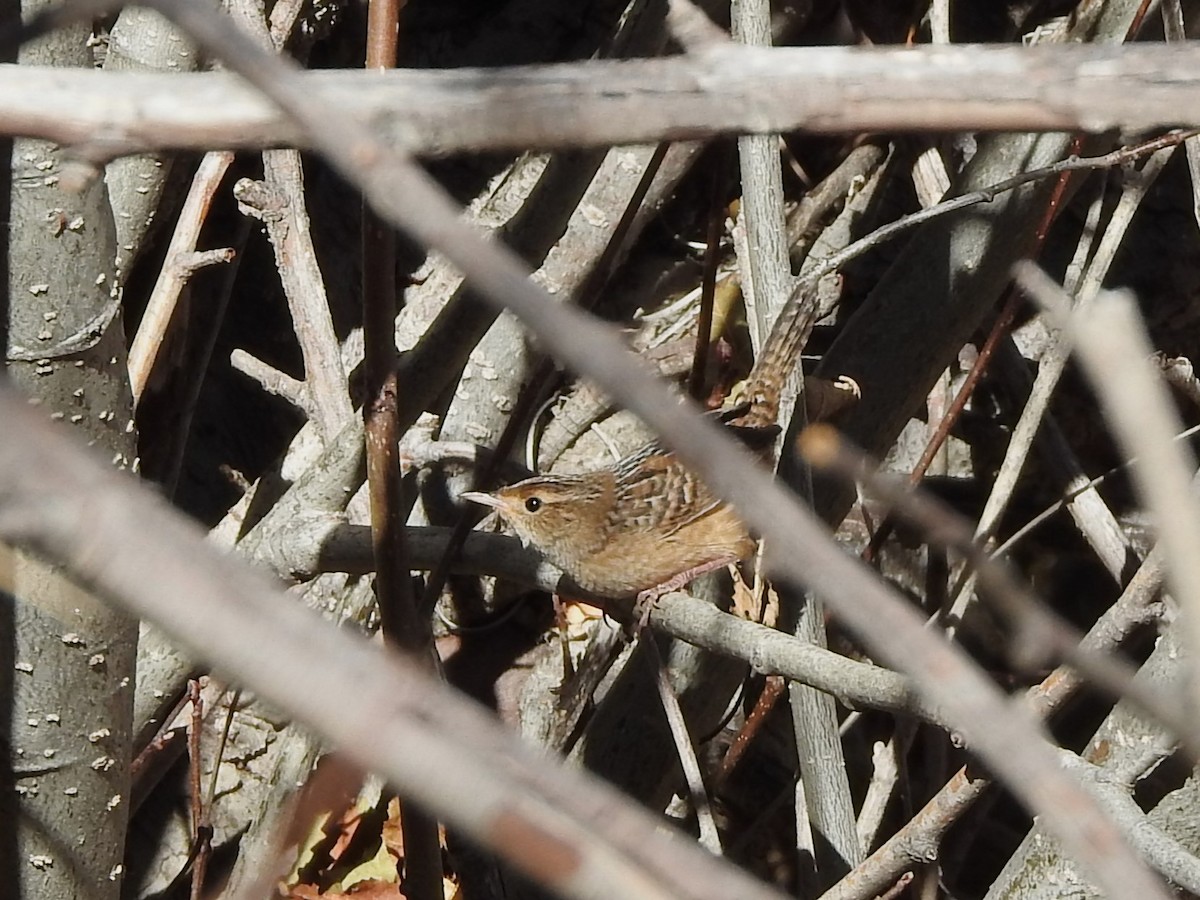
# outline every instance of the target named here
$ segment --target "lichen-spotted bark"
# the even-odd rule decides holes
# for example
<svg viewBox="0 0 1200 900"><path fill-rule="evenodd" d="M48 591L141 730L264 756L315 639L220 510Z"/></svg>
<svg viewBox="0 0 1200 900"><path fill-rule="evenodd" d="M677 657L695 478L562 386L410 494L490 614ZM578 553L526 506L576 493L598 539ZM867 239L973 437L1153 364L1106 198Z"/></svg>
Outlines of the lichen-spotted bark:
<svg viewBox="0 0 1200 900"><path fill-rule="evenodd" d="M50 900L116 900L120 892L129 792L130 726L137 624L66 581L58 571L22 554L0 546L0 820L1 896ZM118 467L132 467L136 451L119 295L114 282L115 231L104 183L97 179L80 192L64 190L66 151L42 140L9 141L8 184L0 187L0 218L7 241L3 274L7 288L3 310L7 376L51 417L61 420ZM62 29L20 50L18 63L91 67L90 28ZM27 18L48 0L3 3L0 14L10 22L19 14ZM60 515L87 517L87 508L63 508Z"/></svg>

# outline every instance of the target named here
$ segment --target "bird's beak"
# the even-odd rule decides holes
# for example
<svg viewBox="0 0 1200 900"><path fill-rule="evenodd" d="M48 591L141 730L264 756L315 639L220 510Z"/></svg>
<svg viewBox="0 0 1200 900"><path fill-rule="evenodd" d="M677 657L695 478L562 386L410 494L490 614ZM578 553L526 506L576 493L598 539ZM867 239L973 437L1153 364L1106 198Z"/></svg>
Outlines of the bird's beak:
<svg viewBox="0 0 1200 900"><path fill-rule="evenodd" d="M498 509L502 508L502 503L498 498L491 494L483 492L470 491L460 493L460 498L486 506Z"/></svg>

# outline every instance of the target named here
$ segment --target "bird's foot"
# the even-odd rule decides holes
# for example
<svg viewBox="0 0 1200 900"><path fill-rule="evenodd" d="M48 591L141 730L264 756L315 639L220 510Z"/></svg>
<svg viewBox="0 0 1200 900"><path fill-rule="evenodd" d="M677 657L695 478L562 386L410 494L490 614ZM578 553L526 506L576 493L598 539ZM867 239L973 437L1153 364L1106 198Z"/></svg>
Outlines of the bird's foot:
<svg viewBox="0 0 1200 900"><path fill-rule="evenodd" d="M636 637L649 627L649 620L656 602L664 595L682 589L699 576L725 567L737 561L738 557L724 557L691 568L677 574L661 584L642 590L636 595L630 625L631 637Z"/></svg>

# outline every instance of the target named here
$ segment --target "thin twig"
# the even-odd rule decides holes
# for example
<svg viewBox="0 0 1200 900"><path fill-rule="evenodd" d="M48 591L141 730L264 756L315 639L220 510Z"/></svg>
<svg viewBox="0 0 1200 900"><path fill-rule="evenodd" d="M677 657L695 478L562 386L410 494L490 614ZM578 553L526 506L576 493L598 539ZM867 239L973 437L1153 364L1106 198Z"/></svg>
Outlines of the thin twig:
<svg viewBox="0 0 1200 900"><path fill-rule="evenodd" d="M1171 156L1174 146L1156 148L1136 178L1127 179L1120 198L1094 252L1084 268L1076 292L1086 300L1096 294L1108 274L1126 233L1141 202ZM1019 447L1028 442L1046 417L1052 394L1065 369L1071 348L1060 339L1039 361L1038 371L1030 397L1014 431L1014 440ZM990 536L1003 511L1002 495L994 499L990 498L980 521L980 537ZM1100 551L1101 545L1094 544L1107 569L1119 578L1124 568L1123 554L1106 554Z"/></svg>
<svg viewBox="0 0 1200 900"><path fill-rule="evenodd" d="M1132 464L1135 460L1127 460L1099 475L1071 488L1058 500L1044 509L1015 531L1003 542L994 549L994 555L999 556L1009 555L1016 544L1049 518L1069 505L1077 496L1094 489L1115 475L1122 472ZM1200 432L1200 424L1186 429L1175 436L1174 440L1182 440Z"/></svg>
<svg viewBox="0 0 1200 900"><path fill-rule="evenodd" d="M1028 398L1010 438L977 526L977 539L986 540L992 536L1015 491L1035 437L1047 416L1049 399L1058 376L1049 374L1055 367L1045 354L1039 362L1038 372ZM1090 257L1094 238L1099 229L1099 219L1104 193L1103 189L1089 207L1087 219L1076 247L1073 263L1067 270L1082 273L1086 260ZM961 620L964 609L956 603L952 606L951 617Z"/></svg>
<svg viewBox="0 0 1200 900"><path fill-rule="evenodd" d="M201 229L215 194L235 156L228 152L214 152L206 155L195 173L166 252L166 259L130 347L128 362L130 382L135 402L139 400L148 383L183 289L195 270L182 264L195 249Z"/></svg>
<svg viewBox="0 0 1200 900"><path fill-rule="evenodd" d="M266 392L280 397L298 409L311 416L315 416L315 411L311 409L311 402L303 381L296 379L266 363L241 348L235 348L230 354L230 364L233 369L254 380Z"/></svg>
<svg viewBox="0 0 1200 900"><path fill-rule="evenodd" d="M715 336L713 332L713 311L720 251L720 242L723 235L726 215L724 205L724 165L726 158L723 145L718 144L714 149L712 163L711 189L708 203L706 237L702 271L699 310L692 366L688 379L688 394L699 402L704 403L707 386L707 375L712 343Z"/></svg>
<svg viewBox="0 0 1200 900"><path fill-rule="evenodd" d="M428 648L428 624L417 612L404 538L404 509L398 459L399 425L397 414L397 396L403 387L398 383L394 329L396 311L395 238L392 229L363 204L363 319L365 398L363 408L371 521L376 568L375 584L379 610L386 638L412 652L421 653ZM398 5L391 0L373 0L369 7L367 68L385 68L395 66Z"/></svg>
<svg viewBox="0 0 1200 900"><path fill-rule="evenodd" d="M1177 146L1192 137L1200 135L1200 130L1169 132L1138 144L1124 147L1099 156L1087 157L1070 156L1050 165L1023 172L982 189L970 192L900 218L880 228L818 264L804 274L802 282L808 283L836 271L873 248L921 224L959 210L995 200L998 196L1025 185L1067 172L1087 171L1122 166L1166 148Z"/></svg>
<svg viewBox="0 0 1200 900"><path fill-rule="evenodd" d="M722 855L720 836L713 815L712 808L684 714L653 636L648 630L643 630L640 641L644 651L644 656L659 695L668 723L699 825L699 843L714 855Z"/></svg>
<svg viewBox="0 0 1200 900"><path fill-rule="evenodd" d="M404 523L407 514L399 465L399 421L395 395L403 389L396 370L395 318L397 310L396 233L375 214L364 197L362 207L363 322L365 397L363 408L372 539L376 567L375 592L385 639L432 663L430 629L426 615L417 606L417 594L412 583ZM437 820L404 795L400 798L405 857L403 890L412 900L438 900L443 896L441 851ZM365 65L368 70L393 69L397 61L400 0L369 0ZM336 343L330 350L337 355Z"/></svg>
<svg viewBox="0 0 1200 900"><path fill-rule="evenodd" d="M788 682L785 678L772 674L767 677L754 706L738 730L724 755L714 776L714 784L719 790L731 776L752 742L766 724L768 715L787 688Z"/></svg>
<svg viewBox="0 0 1200 900"><path fill-rule="evenodd" d="M201 789L201 739L205 714L201 689L199 681L194 679L189 684L189 697L191 705L191 717L188 734L188 752L189 790L191 798L191 810L192 840L197 850L193 860L190 893L191 900L201 900L209 852L209 841L204 829L210 819L210 811L207 807L206 798Z"/></svg>

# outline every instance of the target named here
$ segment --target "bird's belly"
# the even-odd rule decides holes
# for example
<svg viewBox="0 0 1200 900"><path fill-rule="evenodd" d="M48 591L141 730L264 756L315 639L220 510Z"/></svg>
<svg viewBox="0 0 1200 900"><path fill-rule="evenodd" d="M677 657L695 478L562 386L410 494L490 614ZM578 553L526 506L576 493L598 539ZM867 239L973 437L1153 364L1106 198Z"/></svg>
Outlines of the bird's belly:
<svg viewBox="0 0 1200 900"><path fill-rule="evenodd" d="M742 522L729 507L722 505L709 514L666 535L640 530L618 532L598 551L580 560L567 572L583 588L599 595L615 598L629 597L664 584L680 573L719 562L733 562L750 556L754 549L754 542Z"/></svg>

